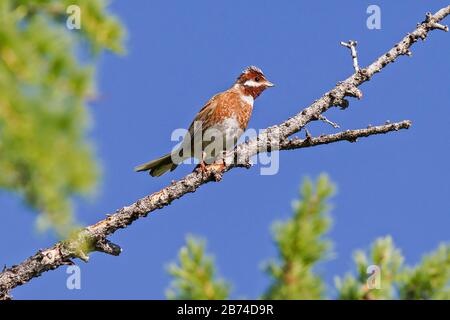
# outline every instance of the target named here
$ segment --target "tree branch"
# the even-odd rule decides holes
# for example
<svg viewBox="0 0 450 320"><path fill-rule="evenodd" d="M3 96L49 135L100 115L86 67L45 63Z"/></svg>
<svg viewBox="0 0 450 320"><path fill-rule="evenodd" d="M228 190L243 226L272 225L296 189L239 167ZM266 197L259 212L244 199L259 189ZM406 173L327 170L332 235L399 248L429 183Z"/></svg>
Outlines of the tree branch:
<svg viewBox="0 0 450 320"><path fill-rule="evenodd" d="M284 122L266 129L256 138L237 146L235 150L226 154L224 158L226 165L224 172L236 167L248 167L250 158L258 153L269 151L274 145L282 150L307 147L344 140L353 141L357 138L407 128L411 125L408 121L365 129L341 132L336 134L303 140L293 139L289 140L289 137L304 128L309 122L323 119L322 114L335 105L344 109L348 107L349 103L346 97L362 98L362 93L357 87L369 80L386 66L396 60L399 56L408 54L411 46L419 39L425 39L431 30L437 29L445 31L449 29L438 23L450 13L450 6L446 6L433 15L429 14L423 22L417 25L416 29L405 37L384 55L380 57L367 67L360 70L345 80L338 83L335 87L302 111ZM155 193L154 193L118 210L113 214L93 225L87 227L76 233L67 240L59 242L52 247L40 251L20 264L3 270L0 274L0 299L9 297L10 290L31 280L47 271L55 269L63 265L72 264L71 258L80 258L87 261L89 252L98 251L114 255L120 254L121 248L105 239L119 229L126 228L139 218L146 217L149 213L167 206L177 199L189 193L193 193L202 185L217 179L217 173L209 170L208 174L194 172Z"/></svg>
<svg viewBox="0 0 450 320"><path fill-rule="evenodd" d="M365 129L348 130L334 134L326 135L322 135L318 137L312 137L308 136L304 139L296 138L290 139L281 143L280 146L280 150L288 150L311 147L321 145L328 144L340 141L356 142L358 138L367 137L373 135L385 134L389 132L396 131L403 129L408 129L411 125L411 121L406 120L401 122L376 126L370 126Z"/></svg>

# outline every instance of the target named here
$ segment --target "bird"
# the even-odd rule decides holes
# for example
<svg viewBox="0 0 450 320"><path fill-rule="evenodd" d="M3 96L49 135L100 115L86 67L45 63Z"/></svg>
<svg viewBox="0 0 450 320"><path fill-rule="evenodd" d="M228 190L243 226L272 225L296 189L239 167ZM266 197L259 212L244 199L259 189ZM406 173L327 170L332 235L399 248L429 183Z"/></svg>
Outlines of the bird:
<svg viewBox="0 0 450 320"><path fill-rule="evenodd" d="M172 171L182 162L187 159L194 158L198 159L200 163L199 167L203 169L209 164L217 160L220 155L235 147L239 138L246 129L252 114L255 99L260 96L263 91L274 86L266 77L261 69L255 66L245 68L231 87L227 90L213 96L196 115L180 144L169 153L161 157L136 167L136 172L148 171L151 176L158 177L167 172Z"/></svg>

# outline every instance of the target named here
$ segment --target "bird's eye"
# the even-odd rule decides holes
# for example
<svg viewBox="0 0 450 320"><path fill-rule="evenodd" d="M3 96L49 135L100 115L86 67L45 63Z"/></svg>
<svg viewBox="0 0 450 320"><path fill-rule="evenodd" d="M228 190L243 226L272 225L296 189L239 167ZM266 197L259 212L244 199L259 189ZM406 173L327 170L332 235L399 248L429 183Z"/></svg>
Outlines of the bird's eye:
<svg viewBox="0 0 450 320"><path fill-rule="evenodd" d="M260 78L259 77L255 77L255 81L258 82L260 81Z"/></svg>

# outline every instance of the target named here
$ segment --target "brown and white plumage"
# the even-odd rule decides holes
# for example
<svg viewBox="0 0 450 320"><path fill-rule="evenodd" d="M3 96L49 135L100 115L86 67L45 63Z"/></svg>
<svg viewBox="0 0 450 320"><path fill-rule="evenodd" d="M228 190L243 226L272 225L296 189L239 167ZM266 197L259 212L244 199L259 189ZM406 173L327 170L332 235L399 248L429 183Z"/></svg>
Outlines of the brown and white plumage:
<svg viewBox="0 0 450 320"><path fill-rule="evenodd" d="M214 152L210 154L204 154L211 141L203 139L206 132L217 132L221 134L224 142L224 145L221 151L227 151L229 147L234 147L238 139L246 129L252 113L254 100L266 89L274 85L267 80L262 71L258 67L251 66L244 70L231 88L212 97L197 114L190 126L186 136L178 149L158 159L149 162L136 168L136 171L145 171L149 170L150 175L155 176L159 176L168 171L174 170L181 161L193 157L209 163L219 156ZM194 146L196 142L202 146L200 150L194 150ZM188 154L183 154L183 150L190 150L192 151ZM175 161L172 159L179 159L180 161ZM201 139L201 141L196 141L196 139Z"/></svg>

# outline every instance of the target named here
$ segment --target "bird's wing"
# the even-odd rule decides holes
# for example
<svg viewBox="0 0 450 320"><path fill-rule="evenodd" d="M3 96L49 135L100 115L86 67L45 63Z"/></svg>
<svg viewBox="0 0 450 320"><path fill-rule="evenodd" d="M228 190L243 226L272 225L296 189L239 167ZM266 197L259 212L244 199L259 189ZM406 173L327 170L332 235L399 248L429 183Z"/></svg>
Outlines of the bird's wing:
<svg viewBox="0 0 450 320"><path fill-rule="evenodd" d="M182 143L174 152L177 153L183 152L180 150L188 150L195 145L194 138L202 139L203 134L208 127L215 109L216 109L218 97L222 94L217 94L210 99L197 114L196 116L190 125L188 131L185 136ZM193 154L191 149L190 155L185 158L189 158L194 155Z"/></svg>
<svg viewBox="0 0 450 320"><path fill-rule="evenodd" d="M219 121L225 117L228 117L233 110L230 106L236 105L235 100L240 98L237 94L229 90L228 90L212 97L197 114L190 126L183 142L183 146L195 146L197 142L201 142L200 146L204 143L195 139L203 139L205 131L214 126Z"/></svg>
<svg viewBox="0 0 450 320"><path fill-rule="evenodd" d="M217 122L224 118L229 117L236 111L235 109L240 107L241 101L239 95L235 92L229 90L218 94L211 98L205 105L198 113L189 128L190 133L194 133L195 122L197 121L202 123L202 133L209 128Z"/></svg>
<svg viewBox="0 0 450 320"><path fill-rule="evenodd" d="M210 123L214 113L221 99L219 98L225 93L219 93L210 99L204 106L197 114L190 126L188 130L192 137L200 133L199 129L203 134L205 130L210 127ZM198 123L196 126L196 121Z"/></svg>

